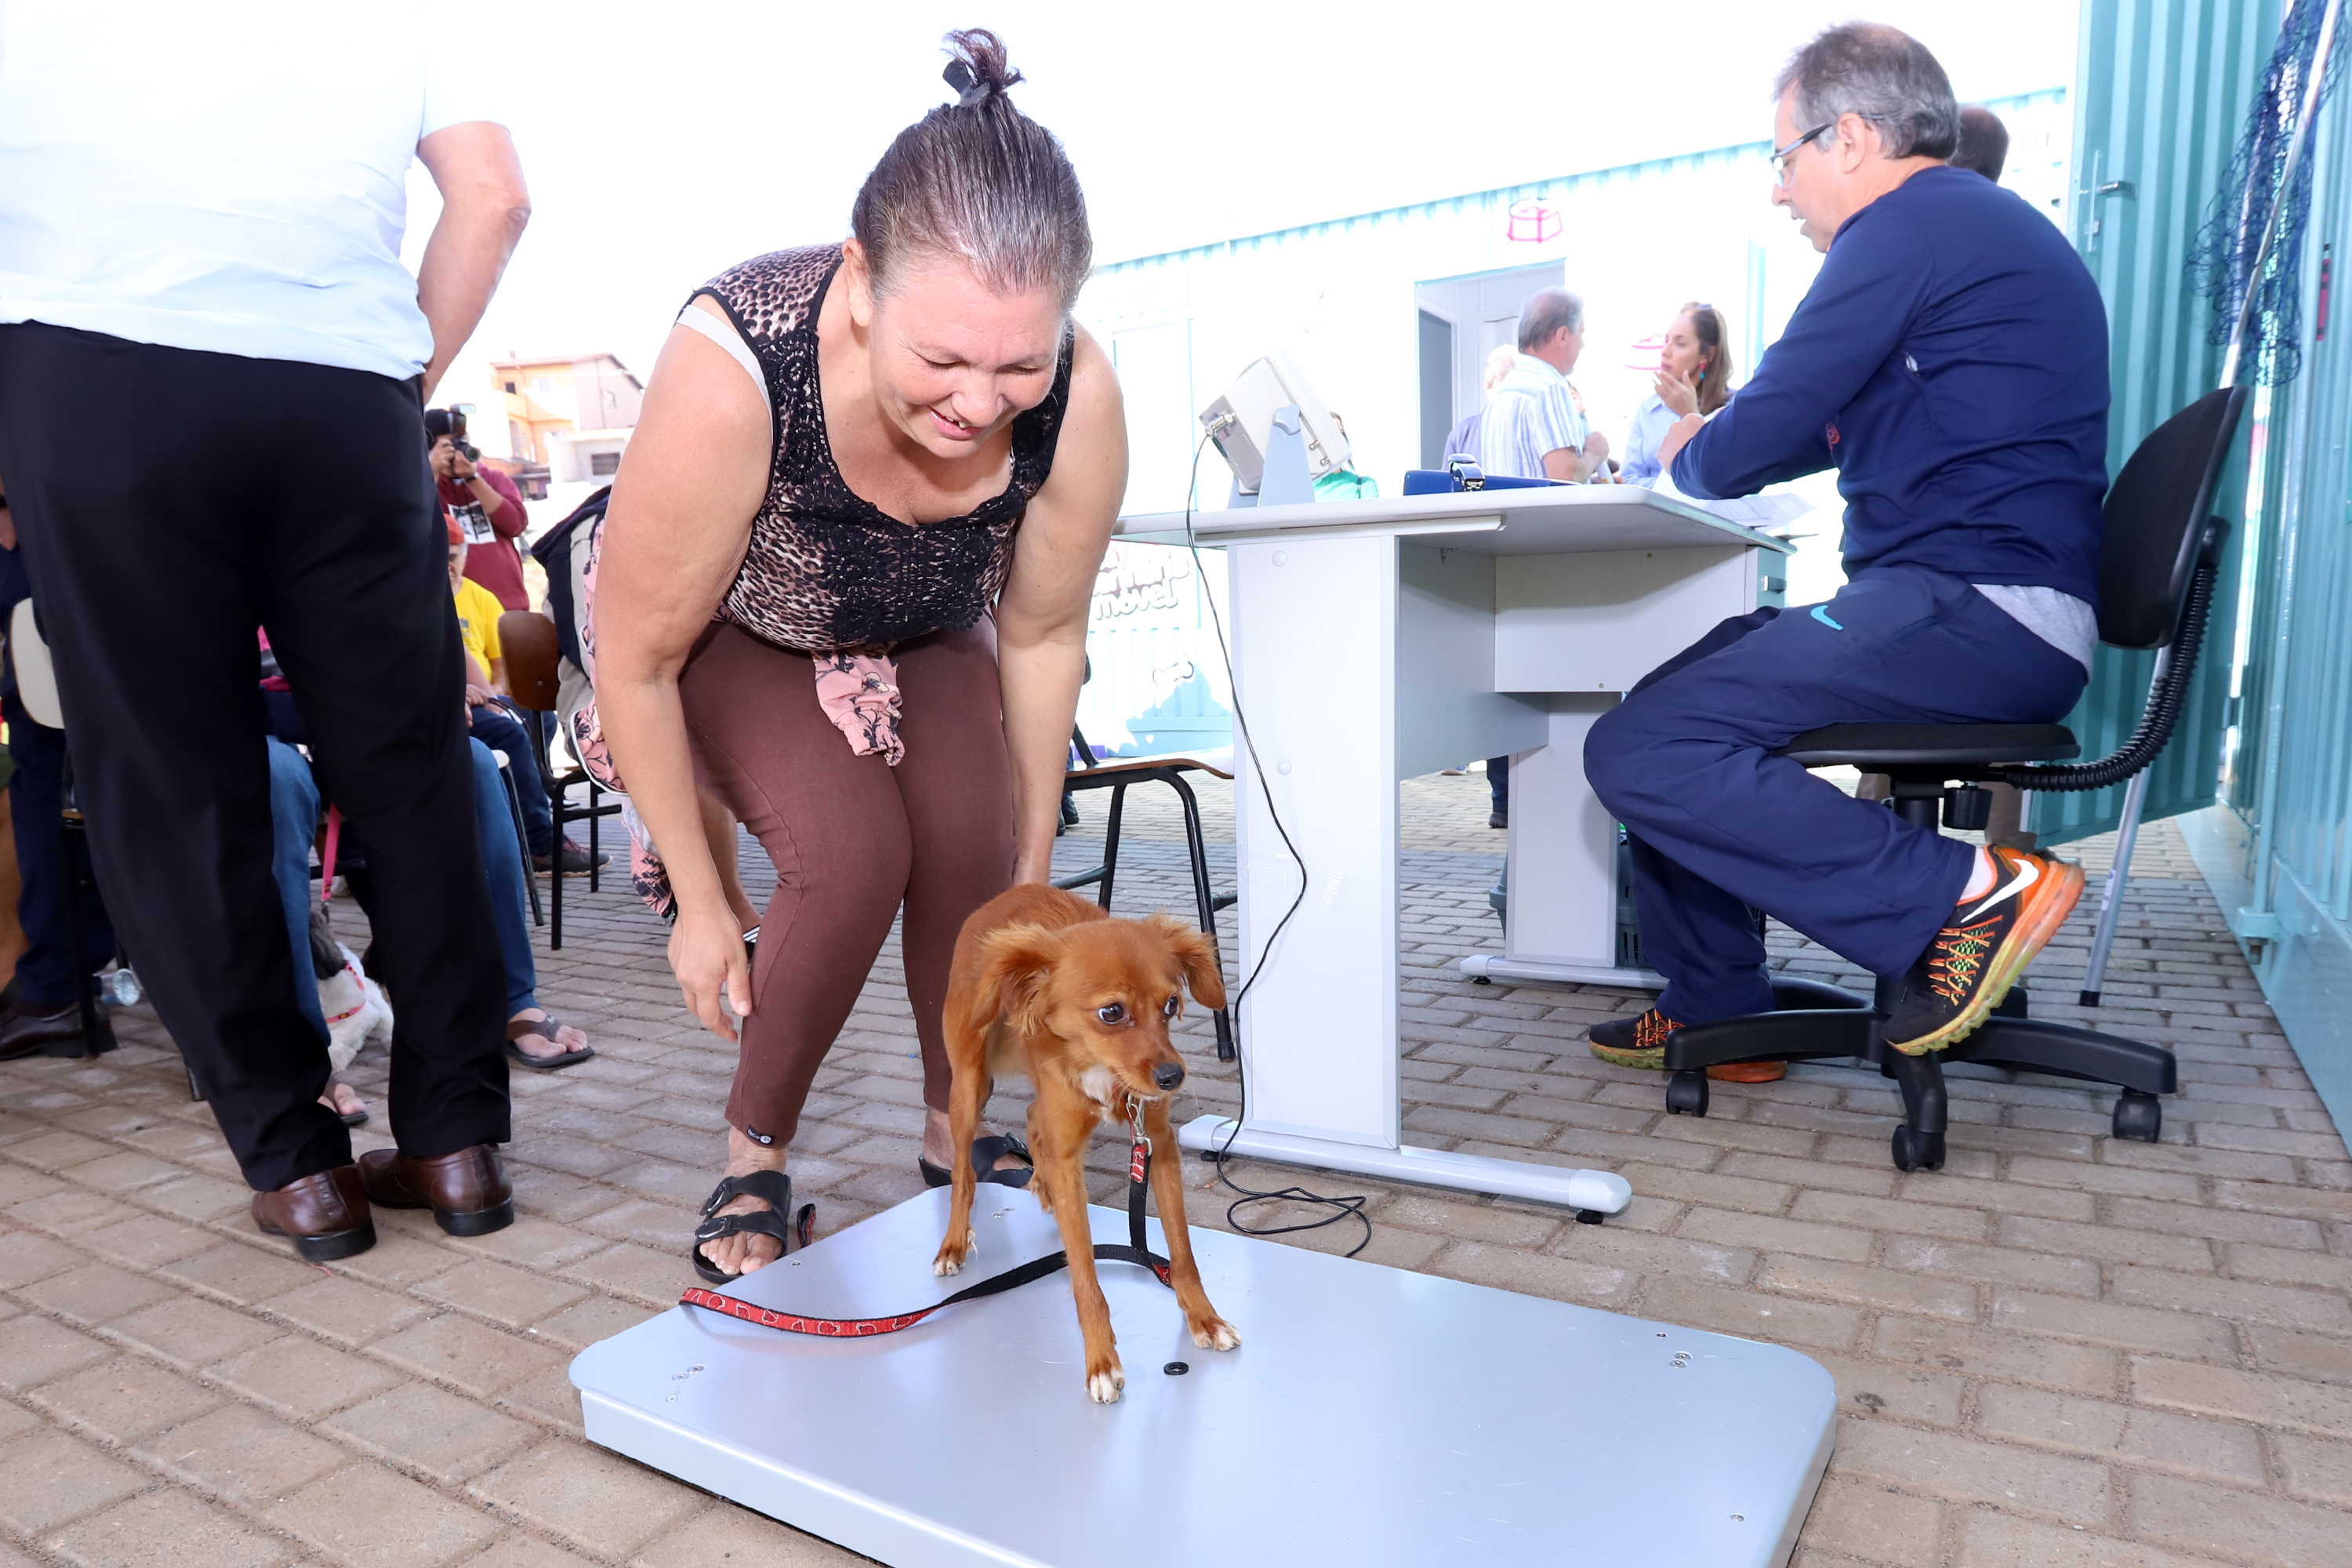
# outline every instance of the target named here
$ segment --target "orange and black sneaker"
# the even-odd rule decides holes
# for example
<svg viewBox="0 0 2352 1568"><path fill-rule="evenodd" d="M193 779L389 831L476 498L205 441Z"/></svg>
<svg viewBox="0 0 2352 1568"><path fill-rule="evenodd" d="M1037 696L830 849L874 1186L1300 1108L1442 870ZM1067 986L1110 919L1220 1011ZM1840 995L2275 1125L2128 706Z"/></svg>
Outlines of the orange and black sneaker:
<svg viewBox="0 0 2352 1568"><path fill-rule="evenodd" d="M1664 1051L1667 1036L1685 1026L1651 1007L1636 1017L1613 1019L1591 1026L1588 1037L1592 1055L1604 1061L1633 1068L1664 1070Z"/></svg>
<svg viewBox="0 0 2352 1568"><path fill-rule="evenodd" d="M2079 865L2007 847L1990 849L1997 873L1992 887L1977 898L1963 900L1922 954L1885 1028L1886 1041L1907 1055L1924 1055L1948 1047L1977 1029L2003 999L2022 970L2056 933L2078 900L2085 881Z"/></svg>

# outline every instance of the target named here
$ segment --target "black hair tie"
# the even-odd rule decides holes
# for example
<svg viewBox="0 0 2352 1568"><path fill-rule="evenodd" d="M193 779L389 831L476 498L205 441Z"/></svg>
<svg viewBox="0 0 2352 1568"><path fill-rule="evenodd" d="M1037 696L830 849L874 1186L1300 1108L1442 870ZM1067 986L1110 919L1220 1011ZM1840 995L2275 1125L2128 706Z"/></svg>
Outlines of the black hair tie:
<svg viewBox="0 0 2352 1568"><path fill-rule="evenodd" d="M990 94L990 86L977 79L969 64L961 59L951 60L942 72L943 79L959 93L957 107L969 108L982 103Z"/></svg>

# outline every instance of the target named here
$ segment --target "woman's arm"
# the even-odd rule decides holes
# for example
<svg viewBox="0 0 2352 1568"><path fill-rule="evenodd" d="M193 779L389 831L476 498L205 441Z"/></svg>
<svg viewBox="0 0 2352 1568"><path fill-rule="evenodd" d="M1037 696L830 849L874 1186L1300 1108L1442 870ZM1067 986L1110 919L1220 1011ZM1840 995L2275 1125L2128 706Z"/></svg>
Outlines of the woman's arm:
<svg viewBox="0 0 2352 1568"><path fill-rule="evenodd" d="M714 1034L731 1042L736 1032L720 1004L722 989L739 1016L751 1012L749 973L740 932L707 841L677 684L680 671L740 566L766 485L772 447L770 417L759 390L728 353L691 330L673 328L656 364L604 521L593 610L596 698L602 726L635 806L662 855L677 904L668 954L687 1004Z"/></svg>
<svg viewBox="0 0 2352 1568"><path fill-rule="evenodd" d="M1086 656L1086 636L1094 585L1123 497L1127 478L1127 447L1122 399L1108 357L1082 327L1076 331L1068 408L1051 475L1030 505L996 613L1003 724L1015 782L1015 882L1045 881L1050 875L1052 847Z"/></svg>

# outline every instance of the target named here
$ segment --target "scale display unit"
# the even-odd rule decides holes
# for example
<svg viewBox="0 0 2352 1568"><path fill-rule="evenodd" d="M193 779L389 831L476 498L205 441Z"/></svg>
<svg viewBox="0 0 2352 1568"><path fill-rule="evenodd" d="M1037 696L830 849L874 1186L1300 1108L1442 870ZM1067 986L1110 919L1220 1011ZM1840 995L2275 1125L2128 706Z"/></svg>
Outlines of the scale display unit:
<svg viewBox="0 0 2352 1568"><path fill-rule="evenodd" d="M897 1568L1406 1567L1776 1568L1786 1562L1831 1452L1836 1394L1829 1373L1795 1351L1198 1228L1192 1232L1208 1295L1244 1340L1229 1353L1193 1347L1171 1292L1139 1267L1101 1266L1128 1382L1120 1403L1097 1406L1085 1396L1081 1340L1065 1275L950 1309L902 1332L860 1340L814 1339L683 1306L585 1350L571 1365L591 1441ZM848 1319L918 1310L977 1278L1060 1249L1059 1230L1027 1192L982 1186L973 1218L981 1251L964 1275L942 1281L929 1273L950 1196L944 1188L919 1195L747 1277L726 1292L770 1309ZM1097 1240L1125 1240L1125 1215L1094 1208Z"/></svg>

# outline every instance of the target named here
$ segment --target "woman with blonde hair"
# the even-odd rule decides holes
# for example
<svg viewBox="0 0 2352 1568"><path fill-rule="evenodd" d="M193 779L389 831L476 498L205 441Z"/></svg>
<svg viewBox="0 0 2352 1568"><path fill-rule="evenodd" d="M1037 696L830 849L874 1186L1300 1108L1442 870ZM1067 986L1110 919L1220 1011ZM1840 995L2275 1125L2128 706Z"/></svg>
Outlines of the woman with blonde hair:
<svg viewBox="0 0 2352 1568"><path fill-rule="evenodd" d="M1722 313L1710 304L1694 300L1684 305L1662 342L1654 394L1637 407L1631 423L1622 482L1653 486L1662 471L1657 453L1661 440L1677 419L1692 414L1710 416L1730 400L1733 361L1727 348L1727 331Z"/></svg>

